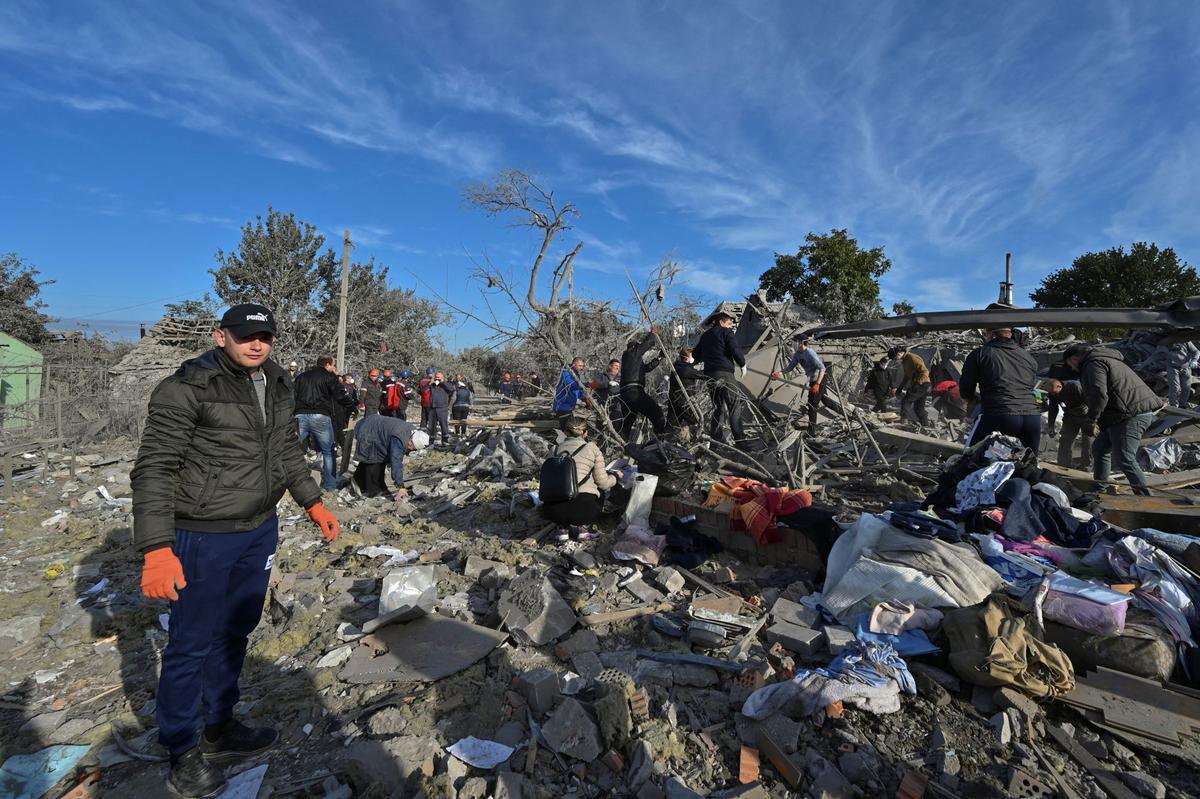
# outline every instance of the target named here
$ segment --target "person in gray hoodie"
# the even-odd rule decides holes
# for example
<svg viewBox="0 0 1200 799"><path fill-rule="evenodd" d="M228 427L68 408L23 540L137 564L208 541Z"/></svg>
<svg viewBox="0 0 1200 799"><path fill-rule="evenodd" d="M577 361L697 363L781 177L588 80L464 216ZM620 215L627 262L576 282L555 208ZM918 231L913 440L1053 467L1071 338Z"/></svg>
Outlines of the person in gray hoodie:
<svg viewBox="0 0 1200 799"><path fill-rule="evenodd" d="M1068 348L1064 357L1065 363L1080 374L1088 411L1086 431L1095 433L1093 448L1093 476L1102 488L1109 482L1113 459L1126 476L1135 494L1147 495L1151 494L1136 456L1141 438L1164 403L1129 366L1118 351L1105 347L1076 344Z"/></svg>

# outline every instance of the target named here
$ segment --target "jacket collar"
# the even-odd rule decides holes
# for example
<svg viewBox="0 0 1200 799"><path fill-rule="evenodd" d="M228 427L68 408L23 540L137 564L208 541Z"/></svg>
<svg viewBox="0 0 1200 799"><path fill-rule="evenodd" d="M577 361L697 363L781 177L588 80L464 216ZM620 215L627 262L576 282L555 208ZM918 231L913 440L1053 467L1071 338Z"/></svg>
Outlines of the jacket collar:
<svg viewBox="0 0 1200 799"><path fill-rule="evenodd" d="M234 364L220 348L214 347L201 355L184 362L180 368L180 380L187 384L204 387L216 376L222 374L230 376L243 376L248 374L247 370ZM284 381L287 376L286 370L268 357L261 367L269 383Z"/></svg>

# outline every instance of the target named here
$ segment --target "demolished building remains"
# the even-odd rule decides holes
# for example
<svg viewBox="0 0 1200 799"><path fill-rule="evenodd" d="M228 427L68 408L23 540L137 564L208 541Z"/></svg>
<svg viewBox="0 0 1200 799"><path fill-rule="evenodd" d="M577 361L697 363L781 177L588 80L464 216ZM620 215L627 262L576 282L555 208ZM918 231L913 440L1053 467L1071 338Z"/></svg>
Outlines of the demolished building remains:
<svg viewBox="0 0 1200 799"><path fill-rule="evenodd" d="M364 498L349 483L330 501L344 530L333 545L313 533L290 498L280 504L281 534L264 620L253 635L238 713L280 727L280 746L231 770L230 795L305 797L811 797L1192 796L1200 793L1200 504L1200 412L1167 407L1142 442L1155 496L1090 493L1092 477L996 435L965 451L965 421L939 417L921 431L861 400L870 368L903 335L939 379L956 380L981 327L1041 324L1087 327L1078 316L1041 315L1012 308L825 327L808 309L755 296L717 308L737 318L736 337L748 356L740 388L748 438L730 447L701 434L680 449L642 439L624 452L607 442L622 483L608 495L595 540L559 542L538 509L537 472L559 434L549 398L479 397L468 435L446 448L412 453L406 461L407 498ZM130 546L132 437L81 446L58 441L6 452L0 507L6 545L0 561L3 786L18 796L159 796L164 756L154 737L154 677L170 620L167 605L143 598ZM1200 328L1200 302L1193 298L1149 311L1091 312L1096 325L1150 328L1120 342L1141 363L1159 337ZM800 331L809 331L835 379L812 436L805 430L806 383L775 378ZM118 367L131 390L149 385L180 351L153 331L144 350ZM1032 330L1025 343L1043 368L1058 359L1070 340ZM693 399L706 419L710 400L702 390Z"/></svg>

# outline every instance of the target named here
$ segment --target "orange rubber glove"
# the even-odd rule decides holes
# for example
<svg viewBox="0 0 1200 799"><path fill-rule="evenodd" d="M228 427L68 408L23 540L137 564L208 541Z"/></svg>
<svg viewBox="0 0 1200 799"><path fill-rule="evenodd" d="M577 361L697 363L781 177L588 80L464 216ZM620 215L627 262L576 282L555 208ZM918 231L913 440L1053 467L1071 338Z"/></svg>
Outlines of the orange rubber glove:
<svg viewBox="0 0 1200 799"><path fill-rule="evenodd" d="M810 391L814 395L819 393L821 384L820 383L816 383L811 386Z"/></svg>
<svg viewBox="0 0 1200 799"><path fill-rule="evenodd" d="M771 378L778 379L782 379L782 372L778 371L773 371L770 376Z"/></svg>
<svg viewBox="0 0 1200 799"><path fill-rule="evenodd" d="M326 540L332 542L338 537L340 530L339 522L335 515L324 507L323 503L318 502L307 510L309 518L316 524L317 524Z"/></svg>
<svg viewBox="0 0 1200 799"><path fill-rule="evenodd" d="M187 585L181 563L170 547L163 547L145 553L141 585L144 595L150 598L178 600L177 589L183 589Z"/></svg>

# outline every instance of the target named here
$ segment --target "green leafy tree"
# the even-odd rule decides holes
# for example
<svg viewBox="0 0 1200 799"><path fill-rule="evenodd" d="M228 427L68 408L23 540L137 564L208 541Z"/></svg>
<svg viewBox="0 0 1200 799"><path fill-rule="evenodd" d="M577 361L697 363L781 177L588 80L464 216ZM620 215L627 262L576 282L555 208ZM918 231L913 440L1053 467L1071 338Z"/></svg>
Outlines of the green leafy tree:
<svg viewBox="0 0 1200 799"><path fill-rule="evenodd" d="M1029 296L1038 307L1129 307L1142 308L1164 303L1183 297L1200 295L1200 277L1195 269L1179 258L1172 248L1161 249L1154 243L1136 242L1126 251L1122 245L1102 252L1090 252L1076 257L1071 266L1051 272Z"/></svg>
<svg viewBox="0 0 1200 799"><path fill-rule="evenodd" d="M242 237L236 253L218 250L215 256L218 266L210 271L214 279L214 292L227 306L251 301L271 307L276 316L281 331L276 353L279 359L313 359L334 344L329 328L322 316L331 304L334 288L340 278L339 262L331 249L323 249L326 240L313 225L269 207L266 219L260 216L242 226Z"/></svg>
<svg viewBox="0 0 1200 799"><path fill-rule="evenodd" d="M0 331L31 344L36 344L46 341L50 336L46 325L53 320L41 310L46 306L40 297L41 287L54 281L39 281L37 268L13 252L0 255Z"/></svg>
<svg viewBox="0 0 1200 799"><path fill-rule="evenodd" d="M892 316L901 316L915 313L915 305L907 300L903 300L897 302L892 305Z"/></svg>
<svg viewBox="0 0 1200 799"><path fill-rule="evenodd" d="M882 247L864 250L846 229L834 229L828 234L809 233L795 255L775 254L775 266L760 275L760 287L766 291L769 301L779 301L789 296L797 303L813 308L828 323L839 323L857 319L878 318L884 314L880 299L879 278L891 269L892 263L885 255Z"/></svg>

